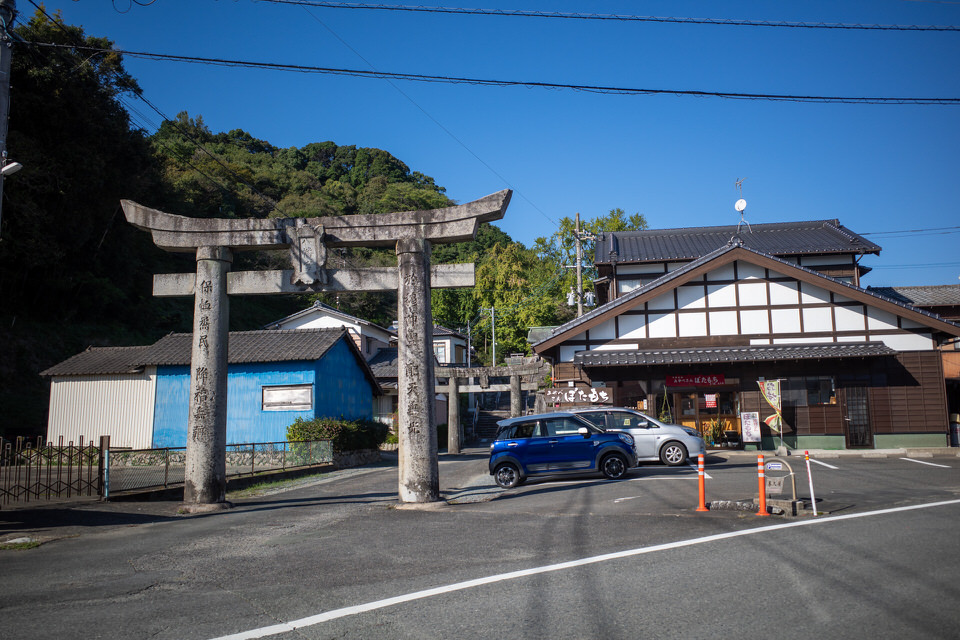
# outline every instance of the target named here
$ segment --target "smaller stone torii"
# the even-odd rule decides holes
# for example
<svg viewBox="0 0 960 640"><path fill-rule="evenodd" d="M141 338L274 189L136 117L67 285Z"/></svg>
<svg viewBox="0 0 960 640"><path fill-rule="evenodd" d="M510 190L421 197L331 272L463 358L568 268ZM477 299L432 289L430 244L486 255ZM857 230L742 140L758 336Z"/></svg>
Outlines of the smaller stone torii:
<svg viewBox="0 0 960 640"><path fill-rule="evenodd" d="M475 281L474 264L430 265L431 243L452 243L474 239L480 222L502 219L513 192L505 190L466 204L435 210L309 218L255 219L196 219L162 212L125 200L121 202L127 221L151 234L156 246L168 251L196 253L197 273L154 275L154 296L195 296L184 500L187 509L211 508L225 503L225 469L228 325L228 295L398 290L399 398L399 499L403 502L429 502L439 500L439 476L433 414L434 361L432 347L431 287L471 287ZM328 247L365 247L393 245L398 256L398 268L334 269L325 267ZM234 251L288 248L293 269L268 271L229 272Z"/></svg>
<svg viewBox="0 0 960 640"><path fill-rule="evenodd" d="M449 377L447 386L437 385L436 392L448 394L448 454L459 454L461 450L459 405L458 394L466 392L481 392L500 390L489 384L489 377L509 377L510 407L511 418L521 416L521 390L535 390L539 387L537 382L522 383L521 378L538 377L542 378L552 371L551 365L538 357L523 358L523 362L497 366L481 367L443 367L437 377ZM479 378L479 384L460 385L460 379L472 379Z"/></svg>

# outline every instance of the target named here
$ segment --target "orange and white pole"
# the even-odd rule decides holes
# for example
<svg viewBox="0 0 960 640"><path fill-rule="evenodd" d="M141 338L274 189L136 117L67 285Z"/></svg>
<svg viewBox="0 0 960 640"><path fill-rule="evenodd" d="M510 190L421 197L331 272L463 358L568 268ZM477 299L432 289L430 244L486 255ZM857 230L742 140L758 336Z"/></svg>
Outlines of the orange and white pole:
<svg viewBox="0 0 960 640"><path fill-rule="evenodd" d="M811 498L811 502L814 516L818 516L817 510L816 501L810 468L810 463L809 452L805 450L805 455L806 467L808 476L808 480Z"/></svg>
<svg viewBox="0 0 960 640"><path fill-rule="evenodd" d="M759 497L759 509L757 515L760 516L768 516L766 504L766 491L765 482L764 459L764 455L760 454L758 456L758 475Z"/></svg>
<svg viewBox="0 0 960 640"><path fill-rule="evenodd" d="M699 496L699 504L696 510L698 512L704 512L709 510L705 503L705 469L704 454L700 453L698 457L698 474Z"/></svg>

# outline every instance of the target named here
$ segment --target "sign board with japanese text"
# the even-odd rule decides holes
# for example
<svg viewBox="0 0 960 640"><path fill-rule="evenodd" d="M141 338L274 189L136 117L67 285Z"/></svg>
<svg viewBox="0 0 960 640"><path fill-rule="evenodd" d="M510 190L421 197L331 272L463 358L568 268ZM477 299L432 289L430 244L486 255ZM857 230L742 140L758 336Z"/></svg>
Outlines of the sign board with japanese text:
<svg viewBox="0 0 960 640"><path fill-rule="evenodd" d="M612 404L612 390L608 387L569 387L567 388L559 388L547 389L545 392L545 397L547 404Z"/></svg>
<svg viewBox="0 0 960 640"><path fill-rule="evenodd" d="M725 384L725 376L720 374L700 375L690 374L692 375L684 375L666 376L666 386L671 387L698 386L712 386Z"/></svg>
<svg viewBox="0 0 960 640"><path fill-rule="evenodd" d="M759 412L742 412L740 415L741 420L742 442L747 443L757 443L761 442L760 424Z"/></svg>

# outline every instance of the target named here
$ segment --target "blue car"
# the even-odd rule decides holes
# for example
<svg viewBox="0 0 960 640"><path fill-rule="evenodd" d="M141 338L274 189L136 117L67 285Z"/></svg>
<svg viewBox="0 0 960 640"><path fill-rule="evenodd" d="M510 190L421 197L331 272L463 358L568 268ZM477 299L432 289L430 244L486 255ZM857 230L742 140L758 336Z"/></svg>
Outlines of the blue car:
<svg viewBox="0 0 960 640"><path fill-rule="evenodd" d="M508 419L498 422L498 434L491 446L489 469L499 487L512 488L533 476L598 473L609 479L620 479L638 462L633 437L627 433L605 432L575 414L564 412L555 412Z"/></svg>

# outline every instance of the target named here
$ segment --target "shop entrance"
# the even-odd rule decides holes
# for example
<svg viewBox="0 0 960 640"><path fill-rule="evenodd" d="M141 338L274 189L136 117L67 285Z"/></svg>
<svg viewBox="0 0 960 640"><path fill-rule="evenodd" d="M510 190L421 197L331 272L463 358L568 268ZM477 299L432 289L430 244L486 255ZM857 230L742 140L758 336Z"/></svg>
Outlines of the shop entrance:
<svg viewBox="0 0 960 640"><path fill-rule="evenodd" d="M694 391L674 392L673 397L675 412L675 423L693 428L700 432L709 446L720 446L726 442L740 441L739 395L737 391L706 388Z"/></svg>
<svg viewBox="0 0 960 640"><path fill-rule="evenodd" d="M873 436L870 424L868 388L864 387L847 387L844 391L844 396L846 432L846 447L851 448L869 448L873 446Z"/></svg>

